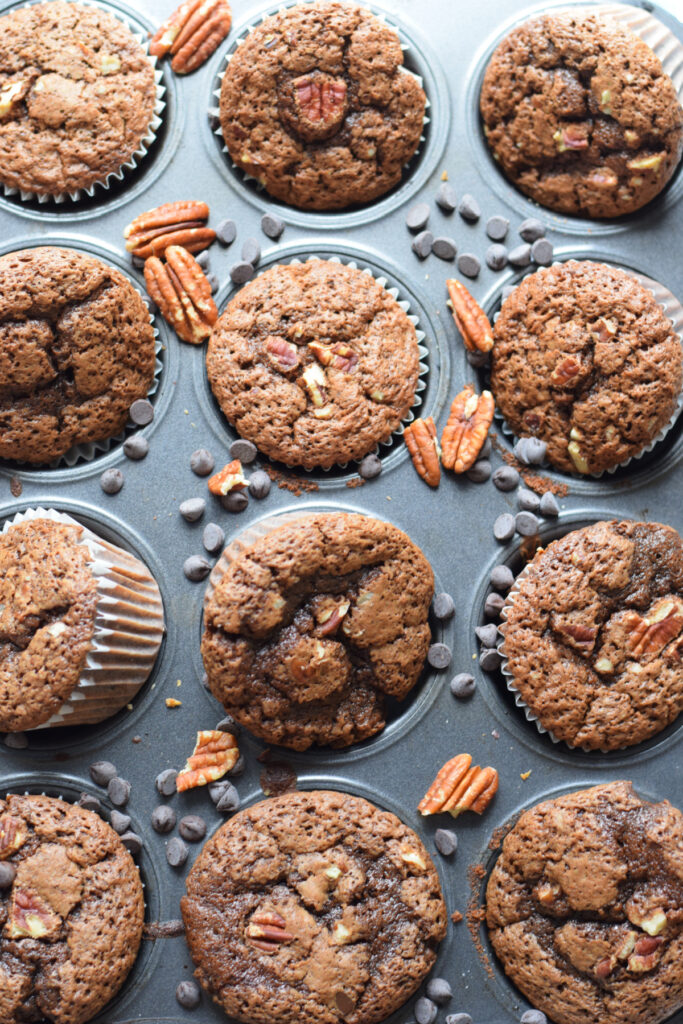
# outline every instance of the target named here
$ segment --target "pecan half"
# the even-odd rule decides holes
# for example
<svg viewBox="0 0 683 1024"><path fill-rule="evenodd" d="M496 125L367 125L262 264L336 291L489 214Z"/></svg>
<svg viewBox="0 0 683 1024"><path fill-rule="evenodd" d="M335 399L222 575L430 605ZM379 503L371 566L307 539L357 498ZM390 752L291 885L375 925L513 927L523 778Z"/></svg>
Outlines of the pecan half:
<svg viewBox="0 0 683 1024"><path fill-rule="evenodd" d="M233 735L216 730L205 730L197 733L194 750L176 779L176 787L179 792L206 785L219 779L234 766L240 756L237 741Z"/></svg>
<svg viewBox="0 0 683 1024"><path fill-rule="evenodd" d="M287 373L298 366L300 357L297 347L293 344L278 336L270 336L266 338L264 345L266 355L270 363L278 370L283 373Z"/></svg>
<svg viewBox="0 0 683 1024"><path fill-rule="evenodd" d="M471 386L467 386L453 401L446 426L442 436L442 461L445 469L453 469L456 474L464 473L474 464L486 440L494 416L494 401L490 392L484 391L481 395L477 395Z"/></svg>
<svg viewBox="0 0 683 1024"><path fill-rule="evenodd" d="M462 283L455 279L449 279L446 283L449 296L449 303L455 323L459 330L466 348L470 351L489 352L493 346L493 335L490 321L480 306Z"/></svg>
<svg viewBox="0 0 683 1024"><path fill-rule="evenodd" d="M669 642L677 637L683 629L683 600L677 597L666 597L656 603L645 618L634 611L628 613L624 621L629 634L627 643L630 651L636 657L652 654L658 654Z"/></svg>
<svg viewBox="0 0 683 1024"><path fill-rule="evenodd" d="M249 944L266 953L275 953L281 944L293 941L295 936L287 930L285 919L275 911L258 911L253 914L249 923L246 928L246 936Z"/></svg>
<svg viewBox="0 0 683 1024"><path fill-rule="evenodd" d="M472 757L468 754L461 754L448 761L439 772L435 780L418 806L418 810L424 816L447 811L454 817L469 809L481 814L488 805L498 789L498 771L490 766L483 769L479 766L471 766Z"/></svg>
<svg viewBox="0 0 683 1024"><path fill-rule="evenodd" d="M206 203L199 201L178 201L165 204L141 214L132 221L124 230L127 251L141 259L146 259L152 256L162 256L169 245L180 245L190 252L198 252L208 247L216 238L215 232L205 226L209 216L209 208Z"/></svg>
<svg viewBox="0 0 683 1024"><path fill-rule="evenodd" d="M571 355L562 359L555 367L550 376L551 383L555 386L561 388L565 388L576 383L576 379L582 368L581 362L575 356Z"/></svg>
<svg viewBox="0 0 683 1024"><path fill-rule="evenodd" d="M5 860L22 847L26 841L28 836L27 830L22 820L9 814L3 814L0 818L0 860Z"/></svg>
<svg viewBox="0 0 683 1024"><path fill-rule="evenodd" d="M216 48L229 33L232 20L231 9L227 0L189 0L181 5L161 26L151 41L149 50L152 56L165 57L169 52L173 57L171 64L173 71L179 74L189 73L197 69L214 52Z"/></svg>
<svg viewBox="0 0 683 1024"><path fill-rule="evenodd" d="M294 126L299 135L307 141L321 140L329 137L338 130L344 119L347 109L347 86L345 80L338 78L331 78L318 72L298 77L291 83L295 122Z"/></svg>
<svg viewBox="0 0 683 1024"><path fill-rule="evenodd" d="M200 344L209 337L212 328L218 318L218 311L212 297L210 284L199 265L190 253L180 246L170 246L165 252L167 263L163 264L157 256L149 259L145 262L144 275L148 293L158 307L163 317L175 331L180 339L192 344Z"/></svg>
<svg viewBox="0 0 683 1024"><path fill-rule="evenodd" d="M404 438L414 466L420 477L432 487L438 487L440 480L440 474L439 451L436 434L436 429L432 416L425 419L418 418L404 428Z"/></svg>
<svg viewBox="0 0 683 1024"><path fill-rule="evenodd" d="M209 491L216 496L224 496L234 489L242 489L248 486L249 480L244 476L242 466L239 459L235 459L230 462L217 473L210 477L208 484Z"/></svg>

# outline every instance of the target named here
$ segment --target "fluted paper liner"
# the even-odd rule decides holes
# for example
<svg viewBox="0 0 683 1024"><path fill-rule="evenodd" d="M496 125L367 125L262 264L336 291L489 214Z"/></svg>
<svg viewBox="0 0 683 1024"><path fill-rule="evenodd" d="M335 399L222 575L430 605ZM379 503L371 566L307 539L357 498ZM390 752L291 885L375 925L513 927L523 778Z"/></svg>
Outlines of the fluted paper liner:
<svg viewBox="0 0 683 1024"><path fill-rule="evenodd" d="M38 729L97 723L113 715L131 701L150 674L155 663L165 630L163 606L158 585L145 565L135 556L100 537L66 514L39 507L18 514L4 524L1 533L6 533L14 524L37 519L45 519L75 527L81 532L79 543L87 547L90 555L89 566L98 586L93 635L80 680L68 699L50 719L40 725Z"/></svg>

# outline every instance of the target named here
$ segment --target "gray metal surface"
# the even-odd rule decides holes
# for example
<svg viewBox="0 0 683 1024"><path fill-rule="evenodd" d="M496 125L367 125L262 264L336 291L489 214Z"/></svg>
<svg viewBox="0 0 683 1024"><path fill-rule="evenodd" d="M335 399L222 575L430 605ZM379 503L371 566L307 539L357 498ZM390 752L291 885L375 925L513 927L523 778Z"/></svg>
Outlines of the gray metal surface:
<svg viewBox="0 0 683 1024"><path fill-rule="evenodd" d="M191 473L188 457L197 447L209 447L221 467L235 436L214 404L204 376L203 351L180 343L162 321L157 323L165 349L153 423L143 430L152 447L144 462L128 461L120 445L89 463L37 472L0 464L0 522L26 507L45 504L67 512L142 556L160 582L169 629L154 673L129 710L96 727L33 733L27 750L0 749L3 790L42 790L76 798L83 790L102 796L87 776L89 762L110 759L134 786L128 812L146 844L141 858L150 922L177 918L186 874L199 847L194 845L186 868L176 872L165 863L165 841L150 828L150 813L159 801L153 778L164 767L181 767L200 728L212 728L223 712L203 687L199 643L204 585L187 582L181 568L187 555L200 553L203 523L219 521L230 540L255 520L289 508L352 509L386 518L405 530L422 548L436 571L437 587L454 594L457 617L436 632L454 650L450 670L425 673L421 684L379 737L345 751L281 752L297 772L300 788L337 788L357 793L396 813L423 837L440 871L449 911L465 911L470 894L468 867L490 864L490 835L523 808L550 795L617 778L631 778L642 795L681 803L681 722L634 750L592 756L554 744L527 722L498 677L479 671L474 627L481 623L490 569L501 559L518 566L517 544L498 545L490 529L497 514L515 510L514 496L446 475L435 493L418 479L401 443L384 451L382 476L355 490L345 487L355 468L307 475L320 489L297 497L274 486L267 499L234 516L210 502L203 521L189 525L178 515L178 504L190 496L208 497L205 482ZM373 6L401 28L411 68L423 75L432 106L424 146L401 187L369 209L339 214L301 213L268 201L232 171L206 117L225 52L246 25L274 7L235 3L235 29L207 66L185 80L165 74L167 108L158 142L126 185L84 202L56 207L0 198L0 251L50 242L76 246L122 266L142 285L122 247L122 229L137 213L169 200L200 197L211 204L211 225L232 216L239 234L231 249L211 248L212 269L220 278L219 308L231 293L228 272L247 236L259 237L264 251L261 268L281 259L336 255L362 263L388 278L410 301L426 334L430 368L423 409L443 426L450 398L475 376L445 305L445 280L455 269L432 256L422 264L413 254L403 216L417 198L432 201L430 229L456 238L460 252L473 251L482 259L489 243L484 228L488 217L499 212L511 219L510 240L524 216L536 215L548 225L557 256L602 257L655 277L683 297L683 171L662 197L631 218L607 225L566 219L541 211L503 181L480 139L475 98L485 58L506 26L530 9L517 0L474 6L459 0L386 0ZM559 522L547 521L544 537L605 516L657 519L682 529L683 429L680 424L651 455L603 480L570 480ZM433 832L448 821L418 818L417 804L441 763L461 750L500 770L500 792L483 816L467 815L457 821L459 848L455 858L443 859L434 851ZM464 923L449 928L434 973L450 979L455 995L445 1012L467 1011L477 1024L511 1024L528 1006L494 961L487 971ZM134 972L101 1021L192 1019L173 998L177 983L192 974L184 938L146 941ZM433 203L443 170L458 194L473 193L483 209L478 225L443 215ZM244 804L260 799L261 743L241 733L248 771L237 783ZM112 2L113 8L151 28L173 9L174 0L138 0L134 9ZM510 270L496 274L485 267L471 291L493 312L503 285L517 279ZM204 790L172 799L178 813L202 813L212 831L221 821ZM479 685L472 700L457 703L447 690L450 677L460 671L473 671ZM277 246L260 233L260 215L275 207L287 224ZM109 466L122 469L126 484L116 497L103 495L98 477ZM194 1019L221 1022L225 1016L204 997ZM683 39L683 27L656 5L655 12ZM9 492L13 475L23 482L21 498ZM413 1020L410 1003L391 1020ZM181 698L182 708L167 710L165 697Z"/></svg>

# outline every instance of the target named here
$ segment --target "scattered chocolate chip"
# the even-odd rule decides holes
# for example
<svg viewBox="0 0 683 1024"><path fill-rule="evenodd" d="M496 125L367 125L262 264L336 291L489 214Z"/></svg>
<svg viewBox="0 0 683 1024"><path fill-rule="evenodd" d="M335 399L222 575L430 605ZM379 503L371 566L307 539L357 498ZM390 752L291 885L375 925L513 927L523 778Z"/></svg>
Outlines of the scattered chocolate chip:
<svg viewBox="0 0 683 1024"><path fill-rule="evenodd" d="M245 261L234 263L230 270L230 277L234 284L239 285L245 284L254 277L254 268L252 264Z"/></svg>
<svg viewBox="0 0 683 1024"><path fill-rule="evenodd" d="M495 271L500 271L506 267L508 260L508 250L504 245L495 243L489 246L486 251L485 258L488 267Z"/></svg>
<svg viewBox="0 0 683 1024"><path fill-rule="evenodd" d="M29 744L28 738L24 732L18 732L14 733L10 733L5 736L4 743L7 748L18 750L26 749Z"/></svg>
<svg viewBox="0 0 683 1024"><path fill-rule="evenodd" d="M511 569L506 564L501 564L494 567L491 573L490 578L491 585L498 591L507 592L512 586L514 582L514 575Z"/></svg>
<svg viewBox="0 0 683 1024"><path fill-rule="evenodd" d="M498 638L498 627L494 624L490 623L485 625L476 627L475 632L483 647L494 647Z"/></svg>
<svg viewBox="0 0 683 1024"><path fill-rule="evenodd" d="M166 834L174 829L176 822L176 813L169 805L159 805L153 811L151 815L151 823L154 830L160 834Z"/></svg>
<svg viewBox="0 0 683 1024"><path fill-rule="evenodd" d="M145 260L137 256L133 255L132 260L133 265L136 269L140 269L144 268Z"/></svg>
<svg viewBox="0 0 683 1024"><path fill-rule="evenodd" d="M446 644L440 643L434 643L428 648L427 659L430 665L434 668L440 670L447 668L450 663L452 655L450 648Z"/></svg>
<svg viewBox="0 0 683 1024"><path fill-rule="evenodd" d="M548 490L540 498L539 510L542 515L547 517L550 516L554 517L559 515L560 509L554 494Z"/></svg>
<svg viewBox="0 0 683 1024"><path fill-rule="evenodd" d="M123 445L124 454L131 460L140 460L146 457L149 451L149 443L145 437L140 434L134 434L126 439Z"/></svg>
<svg viewBox="0 0 683 1024"><path fill-rule="evenodd" d="M222 548L225 541L225 534L222 528L217 523L208 523L204 529L202 537L203 544L206 550L211 554L217 554Z"/></svg>
<svg viewBox="0 0 683 1024"><path fill-rule="evenodd" d="M460 272L465 276L469 278L476 278L479 274L481 269L481 265L480 261L476 255L469 253L464 253L458 258L457 265Z"/></svg>
<svg viewBox="0 0 683 1024"><path fill-rule="evenodd" d="M239 808L241 801L238 793L235 787L231 784L227 784L226 788L216 804L216 808L219 813L231 813L235 811Z"/></svg>
<svg viewBox="0 0 683 1024"><path fill-rule="evenodd" d="M442 182L440 185L436 194L435 200L440 209L446 213L451 213L456 209L457 205L456 193L452 186L447 182Z"/></svg>
<svg viewBox="0 0 683 1024"><path fill-rule="evenodd" d="M554 253L553 245L549 240L542 238L533 243L531 250L531 256L535 263L541 266L549 266L552 261Z"/></svg>
<svg viewBox="0 0 683 1024"><path fill-rule="evenodd" d="M508 256L509 263L516 267L525 267L529 265L531 261L531 248L528 243L524 243L515 247L509 251Z"/></svg>
<svg viewBox="0 0 683 1024"><path fill-rule="evenodd" d="M467 360L470 365L476 368L480 368L488 364L489 360L489 353L477 351L473 352L467 351L466 356Z"/></svg>
<svg viewBox="0 0 683 1024"><path fill-rule="evenodd" d="M430 208L428 204L424 203L418 203L409 210L406 216L405 221L406 225L411 232L418 232L425 228L430 216Z"/></svg>
<svg viewBox="0 0 683 1024"><path fill-rule="evenodd" d="M207 827L206 823L202 817L198 815L185 815L180 821L178 826L179 832L183 839L192 842L197 842L202 840L205 836L207 831Z"/></svg>
<svg viewBox="0 0 683 1024"><path fill-rule="evenodd" d="M205 579L211 571L211 565L203 556L197 555L192 555L187 558L183 564L183 571L187 579L192 582L199 582Z"/></svg>
<svg viewBox="0 0 683 1024"><path fill-rule="evenodd" d="M232 513L239 513L245 510L248 505L248 495L242 490L233 490L221 497L221 504L223 508Z"/></svg>
<svg viewBox="0 0 683 1024"><path fill-rule="evenodd" d="M228 776L235 777L241 776L244 772L246 768L246 762L244 756L240 755L236 763L227 773Z"/></svg>
<svg viewBox="0 0 683 1024"><path fill-rule="evenodd" d="M129 414L130 418L136 426L145 426L152 422L154 415L154 408L151 402L146 399L138 399L130 405Z"/></svg>
<svg viewBox="0 0 683 1024"><path fill-rule="evenodd" d="M231 786L231 783L224 779L209 783L207 788L209 793L210 798L214 804L218 803L221 797L225 793L227 787Z"/></svg>
<svg viewBox="0 0 683 1024"><path fill-rule="evenodd" d="M437 829L434 835L434 839L435 845L439 853L443 856L451 856L456 852L458 843L457 836L452 830L444 829Z"/></svg>
<svg viewBox="0 0 683 1024"><path fill-rule="evenodd" d="M225 219L219 223L216 229L216 236L218 240L223 246L230 246L236 237L237 231L235 222L230 219Z"/></svg>
<svg viewBox="0 0 683 1024"><path fill-rule="evenodd" d="M110 815L110 825L120 836L127 832L131 824L131 817L122 813L115 809L113 809Z"/></svg>
<svg viewBox="0 0 683 1024"><path fill-rule="evenodd" d="M504 599L499 593L490 593L486 599L484 609L488 618L497 618L499 617L504 604Z"/></svg>
<svg viewBox="0 0 683 1024"><path fill-rule="evenodd" d="M207 249L195 255L195 259L205 273L208 271L210 264L210 255Z"/></svg>
<svg viewBox="0 0 683 1024"><path fill-rule="evenodd" d="M438 1008L432 1000L425 997L421 997L416 1002L414 1011L417 1024L432 1024L436 1017Z"/></svg>
<svg viewBox="0 0 683 1024"><path fill-rule="evenodd" d="M16 876L16 868L12 864L0 862L0 890L6 890L12 885Z"/></svg>
<svg viewBox="0 0 683 1024"><path fill-rule="evenodd" d="M476 688L476 682L473 676L468 673L459 673L450 681L450 690L452 695L459 699L464 699L472 696Z"/></svg>
<svg viewBox="0 0 683 1024"><path fill-rule="evenodd" d="M526 218L519 227L519 234L525 242L531 243L541 238L545 235L545 227L541 221L535 218Z"/></svg>
<svg viewBox="0 0 683 1024"><path fill-rule="evenodd" d="M83 792L80 796L77 802L78 806L97 814L101 814L102 810L101 802L95 797L93 795Z"/></svg>
<svg viewBox="0 0 683 1024"><path fill-rule="evenodd" d="M355 1010L355 1002L344 991L335 992L335 1001L337 1008L342 1016L343 1018L348 1016Z"/></svg>
<svg viewBox="0 0 683 1024"><path fill-rule="evenodd" d="M473 1019L468 1013L457 1013L446 1016L446 1024L473 1024Z"/></svg>
<svg viewBox="0 0 683 1024"><path fill-rule="evenodd" d="M215 730L231 734L234 736L238 736L241 731L241 727L231 715L227 715L217 723Z"/></svg>
<svg viewBox="0 0 683 1024"><path fill-rule="evenodd" d="M502 301L505 301L512 293L516 291L517 285L504 285L501 291Z"/></svg>
<svg viewBox="0 0 683 1024"><path fill-rule="evenodd" d="M128 781L117 776L109 780L107 787L107 793L111 803L118 807L126 806L130 798L131 790L131 785Z"/></svg>
<svg viewBox="0 0 683 1024"><path fill-rule="evenodd" d="M492 449L492 444L491 439L487 437L479 453L479 458L482 459L487 458L491 455Z"/></svg>
<svg viewBox="0 0 683 1024"><path fill-rule="evenodd" d="M480 458L466 473L467 478L471 481L477 483L484 483L490 479L492 471L492 467L489 460Z"/></svg>
<svg viewBox="0 0 683 1024"><path fill-rule="evenodd" d="M201 991L198 985L192 980L185 980L180 982L176 989L175 995L178 1002L184 1009L195 1009L201 1003Z"/></svg>
<svg viewBox="0 0 683 1024"><path fill-rule="evenodd" d="M426 988L426 994L431 1000L439 1005L445 1005L452 997L452 990L450 985L444 978L433 978L428 981Z"/></svg>
<svg viewBox="0 0 683 1024"><path fill-rule="evenodd" d="M231 443L229 451L231 458L240 460L242 464L246 465L250 464L256 459L257 453L257 448L251 441L239 438Z"/></svg>
<svg viewBox="0 0 683 1024"><path fill-rule="evenodd" d="M220 284L219 278L215 274L211 273L206 275L207 282L209 283L210 289L212 294L214 294L219 290Z"/></svg>
<svg viewBox="0 0 683 1024"><path fill-rule="evenodd" d="M509 227L509 222L505 217L499 216L493 216L488 219L486 226L486 233L491 240L497 242L503 241L507 235Z"/></svg>
<svg viewBox="0 0 683 1024"><path fill-rule="evenodd" d="M543 1012L533 1009L524 1013L520 1019L521 1024L547 1024L547 1017Z"/></svg>
<svg viewBox="0 0 683 1024"><path fill-rule="evenodd" d="M117 776L117 769L111 762L105 761L99 761L89 765L89 772L91 777L95 784L105 789L110 781Z"/></svg>
<svg viewBox="0 0 683 1024"><path fill-rule="evenodd" d="M284 231L285 225L282 219L274 213L268 212L261 217L261 228L264 234L270 239L275 240L280 238Z"/></svg>
<svg viewBox="0 0 683 1024"><path fill-rule="evenodd" d="M515 518L516 530L521 536L530 537L535 536L538 532L540 525L538 517L529 511L520 511Z"/></svg>
<svg viewBox="0 0 683 1024"><path fill-rule="evenodd" d="M168 843L166 849L166 859L170 866L175 868L180 867L186 862L189 852L188 848L182 839L178 837L173 837Z"/></svg>
<svg viewBox="0 0 683 1024"><path fill-rule="evenodd" d="M518 440L514 447L514 451L515 457L525 464L532 465L541 465L545 460L547 448L547 442L534 437L523 437Z"/></svg>
<svg viewBox="0 0 683 1024"><path fill-rule="evenodd" d="M143 846L143 840L138 834L132 831L129 831L120 836L121 842L133 857L138 856L142 850Z"/></svg>
<svg viewBox="0 0 683 1024"><path fill-rule="evenodd" d="M478 203L474 197L469 194L465 194L462 198L458 206L458 212L463 219L470 222L475 222L479 220L481 215L481 211Z"/></svg>
<svg viewBox="0 0 683 1024"><path fill-rule="evenodd" d="M482 648L479 659L480 667L487 672L492 672L497 670L500 666L502 662L502 658L497 649Z"/></svg>
<svg viewBox="0 0 683 1024"><path fill-rule="evenodd" d="M509 513L503 513L497 517L494 523L493 528L494 537L500 541L507 541L515 534L515 518Z"/></svg>
<svg viewBox="0 0 683 1024"><path fill-rule="evenodd" d="M455 604L451 594L442 592L435 595L432 602L432 611L435 617L440 620L445 620L451 618L455 612Z"/></svg>
<svg viewBox="0 0 683 1024"><path fill-rule="evenodd" d="M380 458L376 454L372 453L363 458L359 467L359 474L363 479L368 480L374 479L380 475L382 471L382 463Z"/></svg>
<svg viewBox="0 0 683 1024"><path fill-rule="evenodd" d="M439 258L445 261L450 261L454 259L457 253L457 247L455 241L451 238L444 236L435 237L432 247L433 253Z"/></svg>
<svg viewBox="0 0 683 1024"><path fill-rule="evenodd" d="M124 482L124 478L122 472L117 469L108 469L103 472L100 478L100 485L103 492L109 495L113 495L117 493L122 489Z"/></svg>
<svg viewBox="0 0 683 1024"><path fill-rule="evenodd" d="M434 239L433 235L430 231L426 230L416 235L412 243L411 247L414 253L421 259L427 258L432 250Z"/></svg>
<svg viewBox="0 0 683 1024"><path fill-rule="evenodd" d="M251 237L246 239L242 246L241 255L243 261L253 267L257 265L261 257L261 249L259 241L255 238Z"/></svg>
<svg viewBox="0 0 683 1024"><path fill-rule="evenodd" d="M250 495L254 498L258 500L265 498L269 494L271 487L271 482L270 478L266 472L262 470L257 470L251 475L248 490Z"/></svg>
<svg viewBox="0 0 683 1024"><path fill-rule="evenodd" d="M179 507L179 512L184 519L189 522L194 522L201 518L205 512L206 506L205 500L201 498L191 498L182 502Z"/></svg>
<svg viewBox="0 0 683 1024"><path fill-rule="evenodd" d="M540 505L540 498L536 493L529 489L524 487L519 487L517 494L517 501L518 507L522 510L534 512L538 510Z"/></svg>
<svg viewBox="0 0 683 1024"><path fill-rule="evenodd" d="M195 474L201 477L207 476L212 473L215 466L215 460L211 453L206 449L201 448L194 451L190 458L190 468Z"/></svg>
<svg viewBox="0 0 683 1024"><path fill-rule="evenodd" d="M166 769L159 773L155 780L155 785L158 792L165 797L171 797L176 791L176 785L177 771L173 769Z"/></svg>
<svg viewBox="0 0 683 1024"><path fill-rule="evenodd" d="M518 484L520 480L520 475L518 471L512 467L508 466L500 466L493 474L492 479L495 486L500 490L506 492L513 490Z"/></svg>

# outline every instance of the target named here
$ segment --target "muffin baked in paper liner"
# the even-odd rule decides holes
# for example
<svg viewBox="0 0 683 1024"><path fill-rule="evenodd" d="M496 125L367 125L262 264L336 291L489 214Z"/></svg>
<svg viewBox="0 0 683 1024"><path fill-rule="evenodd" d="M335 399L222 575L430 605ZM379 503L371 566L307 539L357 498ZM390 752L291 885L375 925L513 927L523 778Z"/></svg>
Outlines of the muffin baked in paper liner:
<svg viewBox="0 0 683 1024"><path fill-rule="evenodd" d="M145 565L138 558L97 535L66 514L39 507L18 514L4 524L1 533L6 533L15 524L40 519L75 527L80 531L80 543L86 546L90 554L89 567L97 583L97 598L92 639L79 682L61 708L37 729L97 723L113 715L133 699L152 671L165 631L163 606L158 585Z"/></svg>

